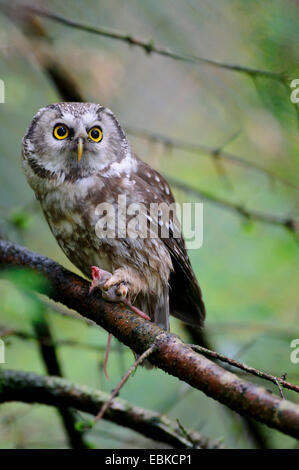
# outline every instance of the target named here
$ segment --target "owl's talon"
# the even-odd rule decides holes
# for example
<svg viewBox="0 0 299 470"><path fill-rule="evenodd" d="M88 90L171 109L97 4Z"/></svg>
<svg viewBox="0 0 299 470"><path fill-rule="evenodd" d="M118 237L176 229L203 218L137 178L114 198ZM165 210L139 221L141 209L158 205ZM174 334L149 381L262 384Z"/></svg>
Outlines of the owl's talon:
<svg viewBox="0 0 299 470"><path fill-rule="evenodd" d="M96 266L92 266L92 282L90 288L90 293L94 289L98 287L102 290L102 297L107 301L120 303L121 302L131 309L135 313L141 317L149 321L151 320L149 316L137 308L132 305L130 301L130 285L127 281L123 281L106 271L102 270Z"/></svg>
<svg viewBox="0 0 299 470"><path fill-rule="evenodd" d="M106 285L102 288L101 289L103 298L109 301L116 302L121 302L127 299L129 291L128 286L121 282L120 283L113 285L110 287Z"/></svg>

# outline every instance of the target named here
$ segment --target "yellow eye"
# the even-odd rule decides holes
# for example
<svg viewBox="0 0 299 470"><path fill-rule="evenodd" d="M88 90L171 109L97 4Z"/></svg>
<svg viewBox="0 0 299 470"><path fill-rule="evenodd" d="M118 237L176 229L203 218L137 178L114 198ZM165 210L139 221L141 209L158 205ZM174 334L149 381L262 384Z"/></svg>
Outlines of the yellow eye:
<svg viewBox="0 0 299 470"><path fill-rule="evenodd" d="M54 129L53 132L54 137L59 140L62 140L68 137L69 133L69 130L67 126L63 124L57 124Z"/></svg>
<svg viewBox="0 0 299 470"><path fill-rule="evenodd" d="M102 140L102 136L103 136L101 128L97 126L95 126L90 129L88 133L89 138L93 140L95 142L100 142Z"/></svg>

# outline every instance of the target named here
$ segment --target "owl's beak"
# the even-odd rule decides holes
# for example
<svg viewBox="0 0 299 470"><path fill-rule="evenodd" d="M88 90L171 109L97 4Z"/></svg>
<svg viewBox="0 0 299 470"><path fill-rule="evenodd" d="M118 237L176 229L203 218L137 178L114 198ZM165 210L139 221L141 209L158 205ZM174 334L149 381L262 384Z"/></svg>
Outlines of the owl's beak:
<svg viewBox="0 0 299 470"><path fill-rule="evenodd" d="M78 163L79 163L82 157L83 151L83 138L81 137L79 137L78 140L77 152L78 158Z"/></svg>

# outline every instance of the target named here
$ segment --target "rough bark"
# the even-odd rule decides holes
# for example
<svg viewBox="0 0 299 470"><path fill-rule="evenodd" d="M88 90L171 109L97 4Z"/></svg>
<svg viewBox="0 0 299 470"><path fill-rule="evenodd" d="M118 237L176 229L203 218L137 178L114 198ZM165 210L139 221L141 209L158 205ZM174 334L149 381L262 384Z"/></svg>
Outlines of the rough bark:
<svg viewBox="0 0 299 470"><path fill-rule="evenodd" d="M156 346L154 353L149 358L150 362L161 369L185 382L242 415L248 416L288 435L299 438L299 405L273 395L261 387L239 378L193 350L174 335L167 333L156 325L144 320L120 305L105 302L96 291L88 296L89 283L85 280L67 270L52 260L12 243L0 241L0 268L19 266L30 268L42 274L48 281L52 288L47 293L52 299L78 311L83 316L94 321L138 353L141 354L155 342ZM40 291L46 292L40 287Z"/></svg>

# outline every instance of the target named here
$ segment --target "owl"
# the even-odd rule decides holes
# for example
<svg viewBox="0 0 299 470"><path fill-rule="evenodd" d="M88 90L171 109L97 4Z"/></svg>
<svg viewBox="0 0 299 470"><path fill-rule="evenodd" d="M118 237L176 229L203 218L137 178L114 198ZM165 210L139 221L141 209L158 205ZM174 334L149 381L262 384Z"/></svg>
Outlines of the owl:
<svg viewBox="0 0 299 470"><path fill-rule="evenodd" d="M149 211L152 203L171 205L175 201L167 181L156 171L134 154L124 131L112 111L98 104L69 102L49 105L39 110L32 120L22 142L22 165L28 181L40 203L49 226L60 247L72 263L86 276L93 279L93 287L98 283L104 298L113 301L129 300L134 306L147 314L153 322L168 331L170 313L184 322L196 326L203 326L205 309L200 288L191 266L182 236L174 237L173 218L168 223L161 221L160 213L154 218ZM96 227L99 219L98 206L107 203L115 209L115 217L105 222L107 226L118 220L119 196L125 197L126 207L137 203L142 205L147 220L160 229L164 222L169 230L169 236L130 236L116 232L115 236L98 237ZM100 272L112 273L99 282Z"/></svg>

